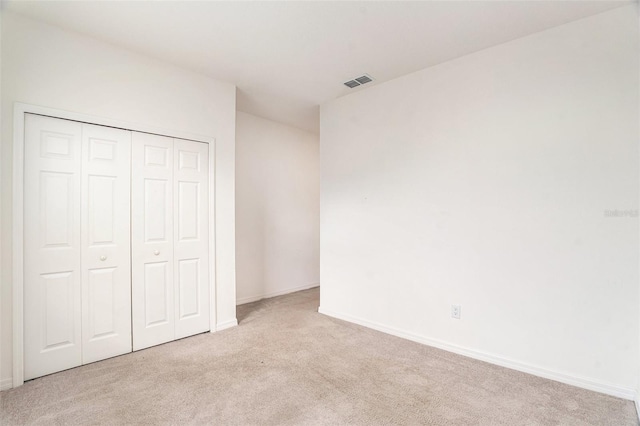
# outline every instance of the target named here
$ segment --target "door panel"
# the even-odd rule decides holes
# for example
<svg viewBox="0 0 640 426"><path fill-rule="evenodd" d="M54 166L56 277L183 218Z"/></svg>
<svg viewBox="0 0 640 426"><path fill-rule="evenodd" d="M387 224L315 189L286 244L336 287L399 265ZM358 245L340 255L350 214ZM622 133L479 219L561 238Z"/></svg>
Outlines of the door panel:
<svg viewBox="0 0 640 426"><path fill-rule="evenodd" d="M71 247L73 235L73 224L70 220L74 219L71 213L74 207L73 202L74 181L77 177L70 173L50 172L40 171L40 178L41 197L40 204L41 208L40 215L42 233L42 247L52 248L53 247Z"/></svg>
<svg viewBox="0 0 640 426"><path fill-rule="evenodd" d="M175 339L175 321L173 255L173 210L171 206L173 190L173 142L171 138L136 132L132 133L132 279L133 349L138 350Z"/></svg>
<svg viewBox="0 0 640 426"><path fill-rule="evenodd" d="M25 114L24 224L24 374L26 380L80 365L82 361L81 332L81 245L80 205L81 181L80 171L81 157L81 123L30 114Z"/></svg>
<svg viewBox="0 0 640 426"><path fill-rule="evenodd" d="M75 288L71 271L59 273L42 274L41 277L42 292L44 296L43 311L43 337L42 348L44 352L53 349L74 344L74 296Z"/></svg>
<svg viewBox="0 0 640 426"><path fill-rule="evenodd" d="M210 330L209 319L209 292L208 207L209 175L208 144L178 139L174 139L174 174L175 187L173 200L174 232L175 285L176 339Z"/></svg>
<svg viewBox="0 0 640 426"><path fill-rule="evenodd" d="M101 338L111 337L117 334L117 330L116 323L118 319L117 309L117 304L114 295L117 291L118 282L116 278L117 267L106 268L89 270L88 289L88 309L90 317L89 320L88 337L90 341Z"/></svg>
<svg viewBox="0 0 640 426"><path fill-rule="evenodd" d="M169 306L170 296L173 290L171 286L172 282L169 272L169 262L154 262L144 264L145 271L144 276L144 302L145 324L147 328L171 323L171 307Z"/></svg>
<svg viewBox="0 0 640 426"><path fill-rule="evenodd" d="M83 364L126 353L132 351L131 334L131 268L130 245L130 182L131 132L108 127L82 124L82 234L83 248L82 252L83 346Z"/></svg>
<svg viewBox="0 0 640 426"><path fill-rule="evenodd" d="M143 182L144 186L144 213L143 217L144 225L144 243L151 243L157 242L164 243L170 243L167 232L170 231L170 222L171 218L170 214L171 208L170 204L171 198L171 181L167 179L156 179L144 178Z"/></svg>
<svg viewBox="0 0 640 426"><path fill-rule="evenodd" d="M199 222L198 216L199 212L198 208L200 203L199 197L200 195L199 182L188 182L178 181L178 204L179 208L178 241L197 240L199 236L198 228Z"/></svg>
<svg viewBox="0 0 640 426"><path fill-rule="evenodd" d="M88 175L88 182L88 218L89 246L106 245L114 243L116 219L115 218L118 201L117 196L119 195L116 187L117 183L117 176L108 176Z"/></svg>

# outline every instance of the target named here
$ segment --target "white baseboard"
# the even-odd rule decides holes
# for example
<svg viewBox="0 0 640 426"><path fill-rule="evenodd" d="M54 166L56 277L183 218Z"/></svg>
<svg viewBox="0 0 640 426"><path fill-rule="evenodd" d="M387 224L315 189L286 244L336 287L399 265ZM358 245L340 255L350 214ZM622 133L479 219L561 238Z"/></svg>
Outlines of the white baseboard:
<svg viewBox="0 0 640 426"><path fill-rule="evenodd" d="M237 319L234 318L234 319L222 322L217 324L215 331L220 331L237 326L238 324Z"/></svg>
<svg viewBox="0 0 640 426"><path fill-rule="evenodd" d="M236 305L240 305L257 301L267 298L269 298L287 294L299 291L310 289L316 287L320 285L319 283L314 283L292 288L290 288L257 296L247 297L241 298L236 300Z"/></svg>
<svg viewBox="0 0 640 426"><path fill-rule="evenodd" d="M7 390L12 388L13 384L12 378L3 378L5 379L0 379L0 391L2 391Z"/></svg>
<svg viewBox="0 0 640 426"><path fill-rule="evenodd" d="M563 383L629 400L635 400L638 408L640 403L635 389L628 388L602 382L592 379L559 372L517 361L497 355L463 347L446 342L418 335L391 327L336 312L319 307L318 312L325 315L367 327L379 331L419 343L434 347L465 356L493 364Z"/></svg>

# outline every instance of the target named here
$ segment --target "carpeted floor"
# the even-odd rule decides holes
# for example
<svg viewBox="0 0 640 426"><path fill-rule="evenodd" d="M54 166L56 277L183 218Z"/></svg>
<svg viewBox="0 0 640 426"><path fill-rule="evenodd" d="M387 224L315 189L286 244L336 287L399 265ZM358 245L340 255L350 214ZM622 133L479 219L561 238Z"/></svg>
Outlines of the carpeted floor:
<svg viewBox="0 0 640 426"><path fill-rule="evenodd" d="M207 424L230 425L384 425L393 424L416 425L638 425L633 403L495 366L387 335L318 314L318 289L312 289L238 307L239 327L214 334L204 334L33 380L19 388L1 393L1 424Z"/></svg>

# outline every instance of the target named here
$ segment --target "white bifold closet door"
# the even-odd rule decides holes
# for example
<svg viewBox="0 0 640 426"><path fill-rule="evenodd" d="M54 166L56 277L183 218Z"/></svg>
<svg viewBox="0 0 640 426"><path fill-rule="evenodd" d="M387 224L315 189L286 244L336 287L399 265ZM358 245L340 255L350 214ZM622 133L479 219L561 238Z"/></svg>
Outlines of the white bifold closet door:
<svg viewBox="0 0 640 426"><path fill-rule="evenodd" d="M83 364L126 353L132 351L131 330L131 267L130 244L130 172L131 132L108 127L83 124L82 141L82 217L81 221L82 251L82 316Z"/></svg>
<svg viewBox="0 0 640 426"><path fill-rule="evenodd" d="M131 351L130 242L129 202L130 132L36 115L27 114L25 120L24 226L24 368L25 380Z"/></svg>
<svg viewBox="0 0 640 426"><path fill-rule="evenodd" d="M207 144L149 134L133 132L132 157L132 282L133 348L137 350L209 330L209 307L208 194L209 164Z"/></svg>

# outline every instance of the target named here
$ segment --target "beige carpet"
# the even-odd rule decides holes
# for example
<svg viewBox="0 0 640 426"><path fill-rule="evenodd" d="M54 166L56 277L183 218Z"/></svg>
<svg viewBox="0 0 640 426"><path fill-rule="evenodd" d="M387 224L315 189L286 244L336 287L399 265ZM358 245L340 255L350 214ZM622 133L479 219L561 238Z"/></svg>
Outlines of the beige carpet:
<svg viewBox="0 0 640 426"><path fill-rule="evenodd" d="M0 393L3 425L30 423L41 424L133 424L308 425L379 425L394 424L417 425L638 425L633 403L495 366L390 336L318 314L318 288L241 306L238 310L239 327L214 334L204 334L30 381L20 388Z"/></svg>

